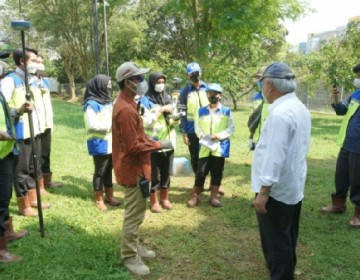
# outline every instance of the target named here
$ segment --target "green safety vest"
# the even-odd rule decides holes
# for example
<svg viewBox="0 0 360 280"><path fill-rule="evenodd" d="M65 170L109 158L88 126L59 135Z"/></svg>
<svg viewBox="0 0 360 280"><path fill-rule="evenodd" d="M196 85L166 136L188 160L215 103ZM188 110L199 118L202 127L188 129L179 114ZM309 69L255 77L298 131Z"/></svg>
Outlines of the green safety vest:
<svg viewBox="0 0 360 280"><path fill-rule="evenodd" d="M359 107L360 105L358 100L354 98L352 98L349 105L347 112L342 122L339 133L337 139L337 143L341 148L343 144L346 136L346 135L348 124L351 118L355 113Z"/></svg>
<svg viewBox="0 0 360 280"><path fill-rule="evenodd" d="M206 91L201 89L202 90L196 91L192 91L188 93L187 100L187 119L190 121L194 121L196 120L194 119L198 117L198 112L199 108L209 105L209 101L207 97Z"/></svg>
<svg viewBox="0 0 360 280"><path fill-rule="evenodd" d="M10 123L11 128L13 135L15 135L14 128L10 114L10 112L5 100L2 100L5 102L1 102L1 99L0 102L0 130L6 132L7 130L6 122L6 118L8 118ZM15 140L10 140L8 141L0 141L0 159L4 159L8 154L12 152L13 148L14 148ZM2 93L1 95L0 93L0 98L3 99ZM4 109L2 103L6 106L5 107Z"/></svg>

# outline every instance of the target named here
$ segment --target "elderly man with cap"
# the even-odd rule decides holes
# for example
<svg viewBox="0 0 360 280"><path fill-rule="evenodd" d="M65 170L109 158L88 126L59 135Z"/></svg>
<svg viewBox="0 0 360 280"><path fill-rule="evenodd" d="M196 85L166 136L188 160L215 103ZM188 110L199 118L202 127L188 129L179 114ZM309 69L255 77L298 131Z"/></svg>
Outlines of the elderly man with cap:
<svg viewBox="0 0 360 280"><path fill-rule="evenodd" d="M210 184L211 196L209 200L210 204L214 207L221 207L220 202L217 198L222 179L225 161L225 158L229 157L230 147L230 137L234 132L235 128L233 119L230 108L224 106L220 103L222 91L223 91L219 84L214 83L212 84L208 84L207 93L207 97L210 103L208 106L203 107L198 110L198 114L195 120L195 131L200 140L200 146L198 166L196 173L192 196L191 198L187 203L187 207L195 207L200 201L200 193L204 186L206 176L210 171L211 179Z"/></svg>
<svg viewBox="0 0 360 280"><path fill-rule="evenodd" d="M258 222L262 248L271 279L294 279L294 274L296 263L296 247L298 235L301 208L307 171L306 159L309 148L311 128L311 118L310 114L304 105L295 95L296 85L295 76L287 64L276 62L266 68L260 80L262 84L263 99L270 104L267 117L254 153L251 174L251 187L256 196L254 203Z"/></svg>
<svg viewBox="0 0 360 280"><path fill-rule="evenodd" d="M134 62L126 62L119 66L116 72L116 80L119 86L120 90L119 96L114 105L113 112L112 140L113 158L113 166L117 183L124 187L124 208L125 208L122 231L121 246L121 255L124 265L132 272L138 275L146 275L150 273L149 269L143 262L143 258L155 258L155 252L147 250L139 244L139 228L143 221L145 216L146 206L146 198L148 194L138 185L141 180L141 185L147 187L145 182L151 182L151 169L150 158L151 152L161 149L173 149L170 140L153 141L145 135L141 117L134 99L136 95L145 94L141 89L144 82L144 74L149 72L151 69L139 68Z"/></svg>
<svg viewBox="0 0 360 280"><path fill-rule="evenodd" d="M28 235L27 231L16 232L13 230L12 217L10 217L9 208L10 201L12 194L12 188L15 168L18 159L19 151L16 142L14 123L18 121L20 116L27 110L31 110L32 106L29 102L25 102L20 108L11 110L8 106L2 93L0 90L0 263L13 263L21 260L23 258L9 253L7 247L7 242L14 240L20 239ZM0 52L0 57L1 59L9 57L9 53Z"/></svg>
<svg viewBox="0 0 360 280"><path fill-rule="evenodd" d="M355 211L353 216L349 223L349 225L356 228L360 228L360 142L360 64L356 64L352 70L355 75L354 84L356 91L343 101L339 102L339 93L336 87L333 87L332 97L333 101L332 105L337 115L346 115L341 126L337 141L338 144L341 148L338 155L335 176L335 192L331 195L332 201L332 206L324 207L320 210L325 213L344 213L346 209L346 200L349 189L350 189L350 201L355 205Z"/></svg>

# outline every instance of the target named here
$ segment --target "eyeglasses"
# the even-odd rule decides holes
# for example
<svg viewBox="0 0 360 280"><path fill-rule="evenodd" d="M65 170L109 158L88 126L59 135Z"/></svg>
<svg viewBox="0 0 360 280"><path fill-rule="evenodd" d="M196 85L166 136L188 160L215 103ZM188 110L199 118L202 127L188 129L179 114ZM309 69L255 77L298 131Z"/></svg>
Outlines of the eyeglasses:
<svg viewBox="0 0 360 280"><path fill-rule="evenodd" d="M144 79L145 78L141 75L137 75L139 76L134 76L129 78L129 80L135 81L139 83L141 83Z"/></svg>

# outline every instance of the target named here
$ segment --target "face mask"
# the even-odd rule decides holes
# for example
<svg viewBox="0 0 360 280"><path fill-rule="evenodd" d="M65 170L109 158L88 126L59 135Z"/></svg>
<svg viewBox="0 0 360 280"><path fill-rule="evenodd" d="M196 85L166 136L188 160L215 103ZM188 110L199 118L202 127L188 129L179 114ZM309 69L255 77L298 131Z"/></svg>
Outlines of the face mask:
<svg viewBox="0 0 360 280"><path fill-rule="evenodd" d="M37 68L37 69L36 73L41 75L42 74L45 72L45 65L42 63L38 63Z"/></svg>
<svg viewBox="0 0 360 280"><path fill-rule="evenodd" d="M215 96L211 95L213 96L208 97L210 103L213 104L217 104L220 99L219 97Z"/></svg>
<svg viewBox="0 0 360 280"><path fill-rule="evenodd" d="M36 63L29 63L31 64L27 64L27 72L30 74L35 74L38 68L38 64Z"/></svg>
<svg viewBox="0 0 360 280"><path fill-rule="evenodd" d="M165 87L165 84L155 84L155 88L154 86L155 91L160 93L164 91Z"/></svg>
<svg viewBox="0 0 360 280"><path fill-rule="evenodd" d="M136 84L134 83L130 80L127 80L136 87L136 90L135 90L131 88L129 89L132 91L136 94L140 96L143 96L148 90L148 84L146 80L145 80L141 82Z"/></svg>
<svg viewBox="0 0 360 280"><path fill-rule="evenodd" d="M353 82L354 86L359 89L360 87L360 79L356 78L355 78Z"/></svg>
<svg viewBox="0 0 360 280"><path fill-rule="evenodd" d="M271 91L270 89L265 95L263 92L261 93L264 101L266 103L268 103L268 101L267 97Z"/></svg>
<svg viewBox="0 0 360 280"><path fill-rule="evenodd" d="M3 65L0 65L0 78L4 73L4 69Z"/></svg>
<svg viewBox="0 0 360 280"><path fill-rule="evenodd" d="M190 75L190 80L194 83L199 83L200 79L200 75L199 72L196 72Z"/></svg>

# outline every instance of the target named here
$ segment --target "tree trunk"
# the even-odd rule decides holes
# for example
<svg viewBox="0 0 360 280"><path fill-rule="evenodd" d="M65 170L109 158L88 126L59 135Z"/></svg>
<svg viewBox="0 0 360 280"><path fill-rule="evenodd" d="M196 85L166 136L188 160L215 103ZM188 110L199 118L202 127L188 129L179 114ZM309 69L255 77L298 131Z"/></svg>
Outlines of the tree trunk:
<svg viewBox="0 0 360 280"><path fill-rule="evenodd" d="M237 101L232 95L231 99L232 97L233 107L233 111L237 111Z"/></svg>

